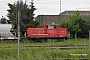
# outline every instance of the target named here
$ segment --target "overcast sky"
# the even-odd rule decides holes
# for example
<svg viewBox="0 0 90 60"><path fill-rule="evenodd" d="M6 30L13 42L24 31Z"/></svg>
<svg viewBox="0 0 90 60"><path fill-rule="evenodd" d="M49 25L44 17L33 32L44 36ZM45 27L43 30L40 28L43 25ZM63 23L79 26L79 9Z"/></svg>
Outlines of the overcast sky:
<svg viewBox="0 0 90 60"><path fill-rule="evenodd" d="M60 0L34 0L34 4L37 9L34 13L35 13L35 16L40 15L50 15L51 14L56 15L60 13ZM90 0L61 0L61 12L68 10L81 10L79 11L83 10L90 11ZM7 13L7 11L5 10L9 9L7 4L9 3L13 3L18 0L0 0L0 19L2 15L6 17ZM29 3L30 1L31 3L31 0L27 0L28 5ZM24 1L26 0L22 0Z"/></svg>

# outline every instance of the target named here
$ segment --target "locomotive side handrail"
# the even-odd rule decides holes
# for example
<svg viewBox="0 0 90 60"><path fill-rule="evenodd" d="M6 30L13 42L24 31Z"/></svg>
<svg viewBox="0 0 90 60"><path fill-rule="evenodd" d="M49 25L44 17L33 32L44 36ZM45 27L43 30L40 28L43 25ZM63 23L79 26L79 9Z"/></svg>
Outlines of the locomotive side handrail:
<svg viewBox="0 0 90 60"><path fill-rule="evenodd" d="M47 34L30 34L33 35L49 35Z"/></svg>

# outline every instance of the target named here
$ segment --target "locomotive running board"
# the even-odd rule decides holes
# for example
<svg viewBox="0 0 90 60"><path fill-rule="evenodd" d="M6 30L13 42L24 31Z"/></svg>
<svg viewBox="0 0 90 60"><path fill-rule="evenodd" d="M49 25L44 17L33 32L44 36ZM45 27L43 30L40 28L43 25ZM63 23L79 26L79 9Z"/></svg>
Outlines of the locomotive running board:
<svg viewBox="0 0 90 60"><path fill-rule="evenodd" d="M30 34L33 35L49 35L47 34Z"/></svg>

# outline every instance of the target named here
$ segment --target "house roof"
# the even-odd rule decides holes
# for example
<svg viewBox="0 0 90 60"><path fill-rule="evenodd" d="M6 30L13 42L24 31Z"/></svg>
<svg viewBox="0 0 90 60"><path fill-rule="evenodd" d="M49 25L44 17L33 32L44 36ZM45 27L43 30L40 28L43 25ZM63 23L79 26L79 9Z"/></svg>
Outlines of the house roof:
<svg viewBox="0 0 90 60"><path fill-rule="evenodd" d="M75 14L77 12L75 11L71 10L73 11L68 10L66 11L65 11L58 15L39 15L34 18L36 19L38 17L43 16L47 16L48 17L53 16L66 15ZM77 11L81 14L79 15L90 15L90 11Z"/></svg>
<svg viewBox="0 0 90 60"><path fill-rule="evenodd" d="M58 15L64 15L75 14L77 12L75 11L65 11L60 14ZM78 11L81 15L85 15L90 14L90 11Z"/></svg>

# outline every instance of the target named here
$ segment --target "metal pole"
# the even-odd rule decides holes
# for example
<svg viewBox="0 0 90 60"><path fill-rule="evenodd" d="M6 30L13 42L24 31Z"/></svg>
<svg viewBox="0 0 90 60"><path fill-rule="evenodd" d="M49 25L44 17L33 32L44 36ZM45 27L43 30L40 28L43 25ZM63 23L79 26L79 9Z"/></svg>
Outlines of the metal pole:
<svg viewBox="0 0 90 60"><path fill-rule="evenodd" d="M90 48L90 29L89 31L89 50Z"/></svg>
<svg viewBox="0 0 90 60"><path fill-rule="evenodd" d="M60 1L60 15L61 13L61 0Z"/></svg>
<svg viewBox="0 0 90 60"><path fill-rule="evenodd" d="M31 0L31 9L32 9L33 4L33 0ZM31 16L31 21L32 19L32 14ZM31 14L33 11L31 10Z"/></svg>
<svg viewBox="0 0 90 60"><path fill-rule="evenodd" d="M90 49L90 29L89 31L89 51ZM90 10L89 12L89 17L90 15ZM90 52L89 53L90 55Z"/></svg>
<svg viewBox="0 0 90 60"><path fill-rule="evenodd" d="M18 11L18 60L20 60L20 31L19 20L19 9Z"/></svg>
<svg viewBox="0 0 90 60"><path fill-rule="evenodd" d="M18 7L18 60L20 60L20 12ZM19 0L19 5L21 1L22 0Z"/></svg>
<svg viewBox="0 0 90 60"><path fill-rule="evenodd" d="M30 1L33 3L33 0Z"/></svg>
<svg viewBox="0 0 90 60"><path fill-rule="evenodd" d="M60 12L59 17L61 14L61 0L60 1ZM61 17L60 19L60 25L61 23Z"/></svg>

